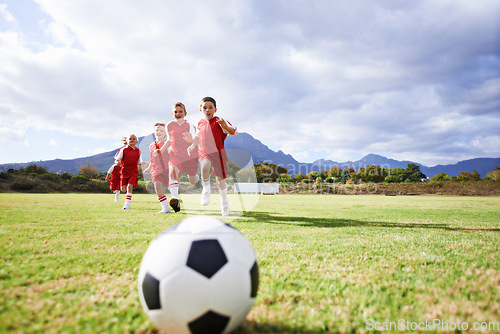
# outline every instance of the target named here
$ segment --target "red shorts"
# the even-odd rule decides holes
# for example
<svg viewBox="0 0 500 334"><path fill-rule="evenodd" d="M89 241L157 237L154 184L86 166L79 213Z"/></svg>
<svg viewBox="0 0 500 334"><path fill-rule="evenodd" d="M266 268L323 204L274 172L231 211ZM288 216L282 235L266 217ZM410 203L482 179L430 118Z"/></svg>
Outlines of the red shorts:
<svg viewBox="0 0 500 334"><path fill-rule="evenodd" d="M197 174L198 168L198 158L189 156L188 157L184 157L176 155L172 155L170 156L169 165L170 167L174 166L178 168L180 171L178 176L177 174L177 178L179 178L182 174L185 171L188 175L193 176Z"/></svg>
<svg viewBox="0 0 500 334"><path fill-rule="evenodd" d="M203 159L207 159L211 161L212 169L212 174L220 178L225 179L227 176L227 163L223 157L217 152L213 152L215 153L212 153L201 155L199 160L202 161Z"/></svg>
<svg viewBox="0 0 500 334"><path fill-rule="evenodd" d="M120 183L121 182L110 182L110 187L109 187L112 192L116 191L117 190L121 190Z"/></svg>
<svg viewBox="0 0 500 334"><path fill-rule="evenodd" d="M169 178L168 173L164 172L160 173L151 173L151 181L154 185L155 182L160 182L164 185L168 185L169 183Z"/></svg>
<svg viewBox="0 0 500 334"><path fill-rule="evenodd" d="M136 174L132 175L122 175L121 180L121 185L122 187L127 185L130 184L137 187L138 185L138 175Z"/></svg>

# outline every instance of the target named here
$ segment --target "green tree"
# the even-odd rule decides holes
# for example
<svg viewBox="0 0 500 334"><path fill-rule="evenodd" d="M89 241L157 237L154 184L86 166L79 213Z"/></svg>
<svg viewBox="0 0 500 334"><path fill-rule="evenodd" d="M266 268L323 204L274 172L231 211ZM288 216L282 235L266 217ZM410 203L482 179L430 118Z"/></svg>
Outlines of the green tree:
<svg viewBox="0 0 500 334"><path fill-rule="evenodd" d="M22 174L39 174L39 175L48 173L48 169L47 167L39 166L35 164L30 164L30 165L24 168L20 168L19 171Z"/></svg>
<svg viewBox="0 0 500 334"><path fill-rule="evenodd" d="M350 168L344 168L346 169L342 170L340 182L344 184L351 178L351 175L355 173L354 169Z"/></svg>
<svg viewBox="0 0 500 334"><path fill-rule="evenodd" d="M432 177L431 178L432 181L451 181L452 179L452 177L445 173L441 173L436 175L435 175Z"/></svg>
<svg viewBox="0 0 500 334"><path fill-rule="evenodd" d="M85 165L81 165L79 170L79 174L82 175L83 175L89 179L92 179L96 177L99 173L98 167L97 167L90 162L88 160Z"/></svg>
<svg viewBox="0 0 500 334"><path fill-rule="evenodd" d="M228 171L228 175L233 176L234 176L242 169L232 161L228 161L227 165Z"/></svg>
<svg viewBox="0 0 500 334"><path fill-rule="evenodd" d="M499 167L495 167L495 169L487 173L486 177L484 178L492 180L499 182L500 180L500 169Z"/></svg>
<svg viewBox="0 0 500 334"><path fill-rule="evenodd" d="M329 176L334 178L337 177L341 177L342 173L342 169L338 166L335 166L331 168L329 172Z"/></svg>
<svg viewBox="0 0 500 334"><path fill-rule="evenodd" d="M280 174L288 173L287 168L271 163L266 163L261 161L260 163L254 165L255 170L257 178L257 182L276 182Z"/></svg>
<svg viewBox="0 0 500 334"><path fill-rule="evenodd" d="M404 181L416 182L426 178L426 177L420 170L420 166L416 164L412 163L410 163L409 165L408 163L406 170L408 173L409 174L406 180Z"/></svg>
<svg viewBox="0 0 500 334"><path fill-rule="evenodd" d="M460 171L456 178L457 181L478 181L480 180L480 176L476 170L472 170L474 171L472 173L464 171Z"/></svg>
<svg viewBox="0 0 500 334"><path fill-rule="evenodd" d="M307 178L307 176L301 172L299 173L293 178L295 182L299 182L302 181L302 180Z"/></svg>
<svg viewBox="0 0 500 334"><path fill-rule="evenodd" d="M361 168L359 172L361 180L361 181L366 183L370 182L379 183L384 181L387 174L386 170L377 165L371 165L366 168L367 169Z"/></svg>
<svg viewBox="0 0 500 334"><path fill-rule="evenodd" d="M399 167L394 168L390 169L388 175L384 178L385 182L392 183L399 183L403 182L407 179L409 174L407 170L404 169Z"/></svg>

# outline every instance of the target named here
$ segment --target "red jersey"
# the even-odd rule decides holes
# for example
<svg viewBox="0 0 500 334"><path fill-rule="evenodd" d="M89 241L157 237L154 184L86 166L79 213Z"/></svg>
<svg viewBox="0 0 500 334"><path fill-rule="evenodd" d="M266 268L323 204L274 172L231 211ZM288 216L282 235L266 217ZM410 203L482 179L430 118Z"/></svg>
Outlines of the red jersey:
<svg viewBox="0 0 500 334"><path fill-rule="evenodd" d="M150 160L152 167L151 173L154 174L168 173L169 154L166 152L164 152L159 155L154 155L155 151L161 148L165 144L166 139L158 143L156 140L152 143L151 143L149 148L150 150Z"/></svg>
<svg viewBox="0 0 500 334"><path fill-rule="evenodd" d="M140 149L136 147L134 148L128 145L123 146L115 156L115 160L121 160L122 168L121 167L122 178L132 175L138 175L138 165L142 163L141 153Z"/></svg>
<svg viewBox="0 0 500 334"><path fill-rule="evenodd" d="M218 152L226 161L227 159L225 151L224 142L228 134L223 130L217 122L219 119L216 115L208 121L205 119L201 119L198 124L198 131L196 135L200 137L199 152L200 157L213 153ZM233 126L227 120L226 122L231 126Z"/></svg>
<svg viewBox="0 0 500 334"><path fill-rule="evenodd" d="M196 132L195 127L191 125L188 121L184 121L181 125L175 120L167 123L167 130L169 138L171 142L170 151L171 156L181 157L187 159L188 157L187 148L192 144L185 140L183 136L186 132L191 134L194 139Z"/></svg>
<svg viewBox="0 0 500 334"><path fill-rule="evenodd" d="M110 185L110 189L111 191L120 190L121 169L120 167L114 164L109 168L107 174L110 175L109 179Z"/></svg>

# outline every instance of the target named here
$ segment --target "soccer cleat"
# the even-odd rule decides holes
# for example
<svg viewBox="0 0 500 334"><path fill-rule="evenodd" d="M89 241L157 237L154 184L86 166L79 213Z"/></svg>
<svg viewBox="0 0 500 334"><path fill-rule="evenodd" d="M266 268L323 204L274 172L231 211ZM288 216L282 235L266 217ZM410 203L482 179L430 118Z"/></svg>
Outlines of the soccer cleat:
<svg viewBox="0 0 500 334"><path fill-rule="evenodd" d="M130 209L130 205L126 204L126 206L125 204L123 208L121 209L126 210Z"/></svg>
<svg viewBox="0 0 500 334"><path fill-rule="evenodd" d="M178 199L172 198L169 203L171 208L175 211L173 212L179 212L181 208L180 207L180 203Z"/></svg>
<svg viewBox="0 0 500 334"><path fill-rule="evenodd" d="M201 196L201 205L202 205L206 206L210 204L210 187L203 187L202 193Z"/></svg>
<svg viewBox="0 0 500 334"><path fill-rule="evenodd" d="M221 212L222 216L229 216L229 212L230 212L229 208L229 204L227 200L226 201L222 201L221 206Z"/></svg>
<svg viewBox="0 0 500 334"><path fill-rule="evenodd" d="M170 209L169 207L165 207L163 208L162 209L162 210L157 213L159 214L163 214L170 213Z"/></svg>

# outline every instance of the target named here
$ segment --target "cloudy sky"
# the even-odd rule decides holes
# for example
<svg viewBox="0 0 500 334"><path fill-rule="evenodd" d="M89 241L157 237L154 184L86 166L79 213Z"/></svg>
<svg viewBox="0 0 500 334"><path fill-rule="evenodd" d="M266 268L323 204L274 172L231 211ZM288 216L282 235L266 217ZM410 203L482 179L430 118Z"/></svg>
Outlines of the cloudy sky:
<svg viewBox="0 0 500 334"><path fill-rule="evenodd" d="M337 0L70 0L0 0L0 163L76 158L116 149L120 146L120 138L134 132L138 136L150 134L155 120L172 120L171 104L181 100L187 105L189 121L196 122L200 119L199 102L203 96L212 96L218 101L218 114L276 151L280 149L304 163L323 158L337 161L356 160L371 152L400 160L412 160L429 166L456 162L477 157L500 157L500 3L496 0L349 1Z"/></svg>

